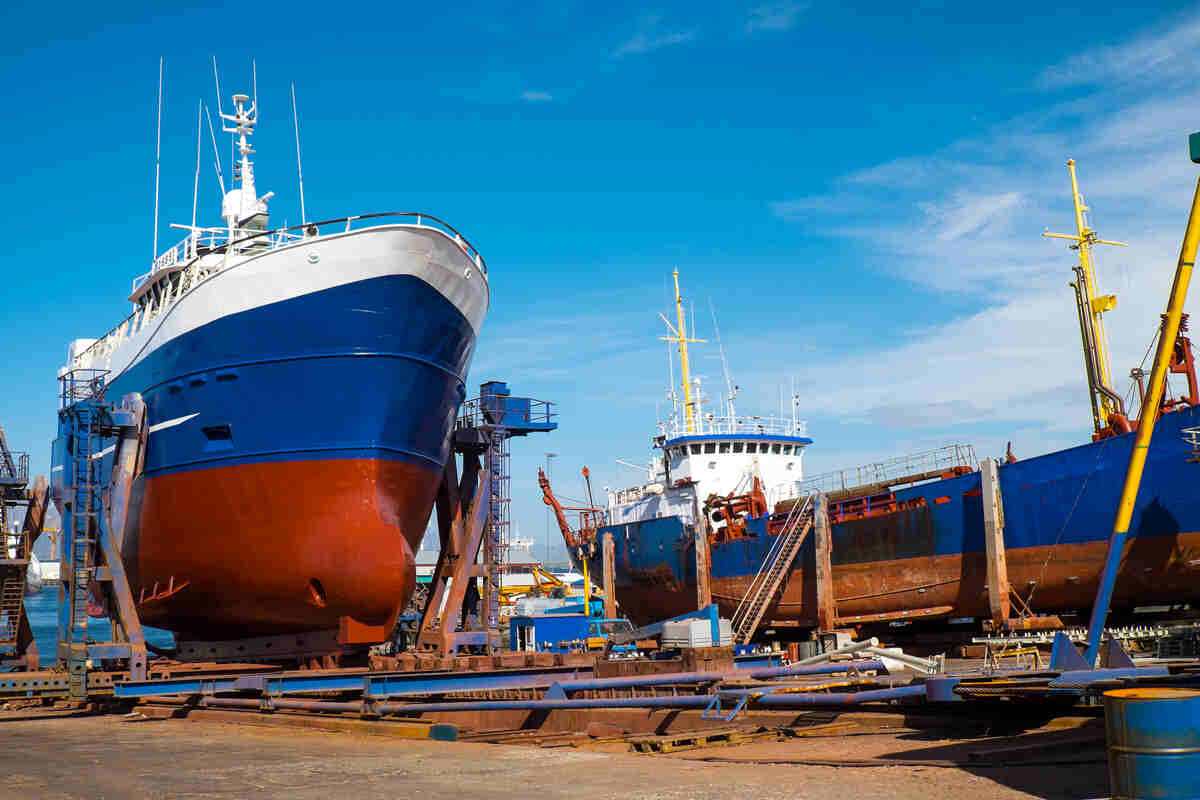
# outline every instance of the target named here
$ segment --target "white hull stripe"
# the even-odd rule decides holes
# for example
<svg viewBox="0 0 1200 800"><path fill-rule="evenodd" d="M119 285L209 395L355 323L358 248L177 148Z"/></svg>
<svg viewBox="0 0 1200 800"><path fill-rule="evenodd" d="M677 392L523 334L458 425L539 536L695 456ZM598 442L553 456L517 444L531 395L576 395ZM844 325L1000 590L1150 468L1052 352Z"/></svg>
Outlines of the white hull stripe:
<svg viewBox="0 0 1200 800"><path fill-rule="evenodd" d="M198 416L198 412L179 417L152 425L149 429L150 434L182 424ZM107 447L91 456L91 459L101 458L113 452L115 448L115 444ZM54 469L59 470L63 468L59 466Z"/></svg>
<svg viewBox="0 0 1200 800"><path fill-rule="evenodd" d="M152 321L105 356L83 362L77 366L110 370L110 383L163 343L219 318L346 284L378 277L406 275L420 278L450 301L478 332L488 305L490 292L486 278L480 275L472 260L450 238L435 229L410 226L381 226L318 238L240 260L232 260L228 266L195 286ZM309 255L318 256L316 261L308 260Z"/></svg>

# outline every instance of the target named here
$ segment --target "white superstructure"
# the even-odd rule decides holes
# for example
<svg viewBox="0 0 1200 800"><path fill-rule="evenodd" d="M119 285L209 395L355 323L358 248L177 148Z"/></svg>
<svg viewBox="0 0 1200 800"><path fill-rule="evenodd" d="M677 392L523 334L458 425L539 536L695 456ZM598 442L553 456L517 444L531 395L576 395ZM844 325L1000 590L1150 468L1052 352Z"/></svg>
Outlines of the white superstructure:
<svg viewBox="0 0 1200 800"><path fill-rule="evenodd" d="M675 280L678 326L666 320L670 335L665 339L678 344L683 382L682 397L672 389L669 396L670 410L667 419L658 423L658 432L654 439L655 452L647 466L644 484L608 492L608 524L619 524L673 515L692 523L707 497L747 493L753 490L756 478L769 508L779 501L795 496L803 476L802 461L804 448L813 442L806 434L806 423L796 417L798 398L792 397L792 417L738 415L734 401L737 390L726 377L728 391L719 414L705 410L701 381L689 374L687 343L702 341L688 336L676 270Z"/></svg>

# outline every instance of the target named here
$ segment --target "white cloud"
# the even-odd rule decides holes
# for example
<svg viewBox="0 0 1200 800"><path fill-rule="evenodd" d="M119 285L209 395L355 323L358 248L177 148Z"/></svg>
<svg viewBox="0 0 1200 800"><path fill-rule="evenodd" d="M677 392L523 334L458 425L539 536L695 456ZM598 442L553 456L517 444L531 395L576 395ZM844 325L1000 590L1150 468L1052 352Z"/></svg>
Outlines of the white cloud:
<svg viewBox="0 0 1200 800"><path fill-rule="evenodd" d="M639 22L637 31L632 37L617 47L612 54L614 58L622 58L628 55L644 54L661 48L693 41L697 35L696 29L678 30L664 30L661 25L661 15L649 15L642 18Z"/></svg>
<svg viewBox="0 0 1200 800"><path fill-rule="evenodd" d="M1200 46L1200 21L1194 21L1195 9L1184 15L1179 15L1157 29L1140 35L1119 45L1097 47L1069 58L1044 70L1036 81L1040 88L1055 89L1085 85L1099 85L1114 81L1119 82L1146 79L1159 82L1185 75L1194 76L1197 65L1196 55Z"/></svg>
<svg viewBox="0 0 1200 800"><path fill-rule="evenodd" d="M1108 64L1107 85L1078 100L1038 109L934 153L902 158L844 175L825 192L770 204L771 213L818 232L837 232L873 256L881 268L917 284L924 294L952 292L974 304L974 311L921 329L897 328L880 319L876 349L819 356L796 366L795 375L813 391L802 398L809 413L850 426L866 425L879 432L879 449L866 457L887 456L899 438L931 444L951 438L981 438L987 447L980 455L1002 453L1005 436L1015 437L1019 456L1084 442L1091 424L1073 295L1068 287L1076 257L1061 241L1040 238L1043 229L1073 233L1074 224L1065 159L1074 157L1091 222L1103 238L1128 241L1129 248L1100 248L1096 254L1099 291L1119 295L1118 307L1105 318L1117 391L1127 392L1129 369L1141 362L1164 309L1197 172L1187 159L1185 136L1197 127L1195 114L1200 92L1181 92L1175 81L1184 43L1200 37L1199 24L1194 32L1174 31L1088 52L1047 73L1064 86ZM778 382L770 369L757 376L742 376L743 385ZM1142 82L1137 92L1125 92L1119 82L1136 73Z"/></svg>
<svg viewBox="0 0 1200 800"><path fill-rule="evenodd" d="M800 17L812 4L805 2L784 2L770 3L758 6L750 10L745 25L745 33L750 34L767 31L784 31L793 29L798 23Z"/></svg>
<svg viewBox="0 0 1200 800"><path fill-rule="evenodd" d="M553 95L549 92L537 90L527 90L520 93L520 99L526 102L534 103L549 102L554 99Z"/></svg>

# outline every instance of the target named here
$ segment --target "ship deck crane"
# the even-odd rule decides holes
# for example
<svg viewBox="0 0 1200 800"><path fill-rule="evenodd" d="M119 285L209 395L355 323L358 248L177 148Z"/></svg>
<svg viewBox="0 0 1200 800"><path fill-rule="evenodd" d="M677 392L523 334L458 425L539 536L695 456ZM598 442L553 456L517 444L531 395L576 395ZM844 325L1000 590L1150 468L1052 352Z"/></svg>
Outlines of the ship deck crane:
<svg viewBox="0 0 1200 800"><path fill-rule="evenodd" d="M1112 389L1111 369L1102 315L1116 307L1117 299L1115 295L1098 295L1092 249L1094 245L1128 246L1122 242L1103 240L1089 227L1086 214L1088 210L1079 191L1074 159L1069 159L1066 164L1069 172L1077 233L1073 234L1043 232L1043 237L1067 240L1074 243L1069 246L1078 253L1079 266L1073 268L1077 279L1070 284L1075 294L1094 425L1094 439L1132 431L1122 397Z"/></svg>
<svg viewBox="0 0 1200 800"><path fill-rule="evenodd" d="M594 555L595 544L599 528L604 524L604 510L594 505L589 470L585 465L582 469L588 495L589 506L563 506L554 495L547 477L542 469L538 469L538 481L543 493L543 502L552 508L568 551L574 552L582 567L584 579L584 597L583 606L585 615L590 613L591 587L588 564L588 558ZM572 529L566 515L568 511L579 512L579 524L577 532Z"/></svg>

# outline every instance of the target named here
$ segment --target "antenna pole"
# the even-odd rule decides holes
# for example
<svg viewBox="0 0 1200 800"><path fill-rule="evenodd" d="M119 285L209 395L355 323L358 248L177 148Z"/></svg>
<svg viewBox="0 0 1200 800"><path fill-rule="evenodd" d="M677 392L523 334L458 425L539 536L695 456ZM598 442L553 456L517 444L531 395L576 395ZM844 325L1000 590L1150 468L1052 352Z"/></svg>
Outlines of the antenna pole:
<svg viewBox="0 0 1200 800"><path fill-rule="evenodd" d="M252 59L252 80L253 102L254 117L256 122L260 120L259 108L257 98L257 88L256 65L256 61Z"/></svg>
<svg viewBox="0 0 1200 800"><path fill-rule="evenodd" d="M205 115L207 119L214 156L214 166L223 198L225 193L225 187L221 170L219 150L215 138L215 133L212 122L210 113L207 106L204 106Z"/></svg>
<svg viewBox="0 0 1200 800"><path fill-rule="evenodd" d="M200 168L203 116L203 104L201 100L198 106L197 129L197 145L195 166L194 181L193 202L191 224L191 234L195 237L196 226L198 187Z"/></svg>
<svg viewBox="0 0 1200 800"><path fill-rule="evenodd" d="M162 101L163 87L163 56L160 56L158 92L158 102L156 136L155 181L154 214L154 223L152 265L157 258L157 249L159 218L159 194L160 172L161 140Z"/></svg>
<svg viewBox="0 0 1200 800"><path fill-rule="evenodd" d="M218 103L218 110L219 116L224 115L221 106L221 91L219 85L219 79L216 59L214 55L212 60L213 66L214 78Z"/></svg>
<svg viewBox="0 0 1200 800"><path fill-rule="evenodd" d="M298 125L298 117L294 81L291 85L292 105L296 148L299 191L302 220L302 226L307 224L303 183L300 141Z"/></svg>
<svg viewBox="0 0 1200 800"><path fill-rule="evenodd" d="M734 401L735 395L721 336L713 304L710 296L709 300L710 312L714 326L714 331L716 335L727 391L727 412L731 419L736 416Z"/></svg>

